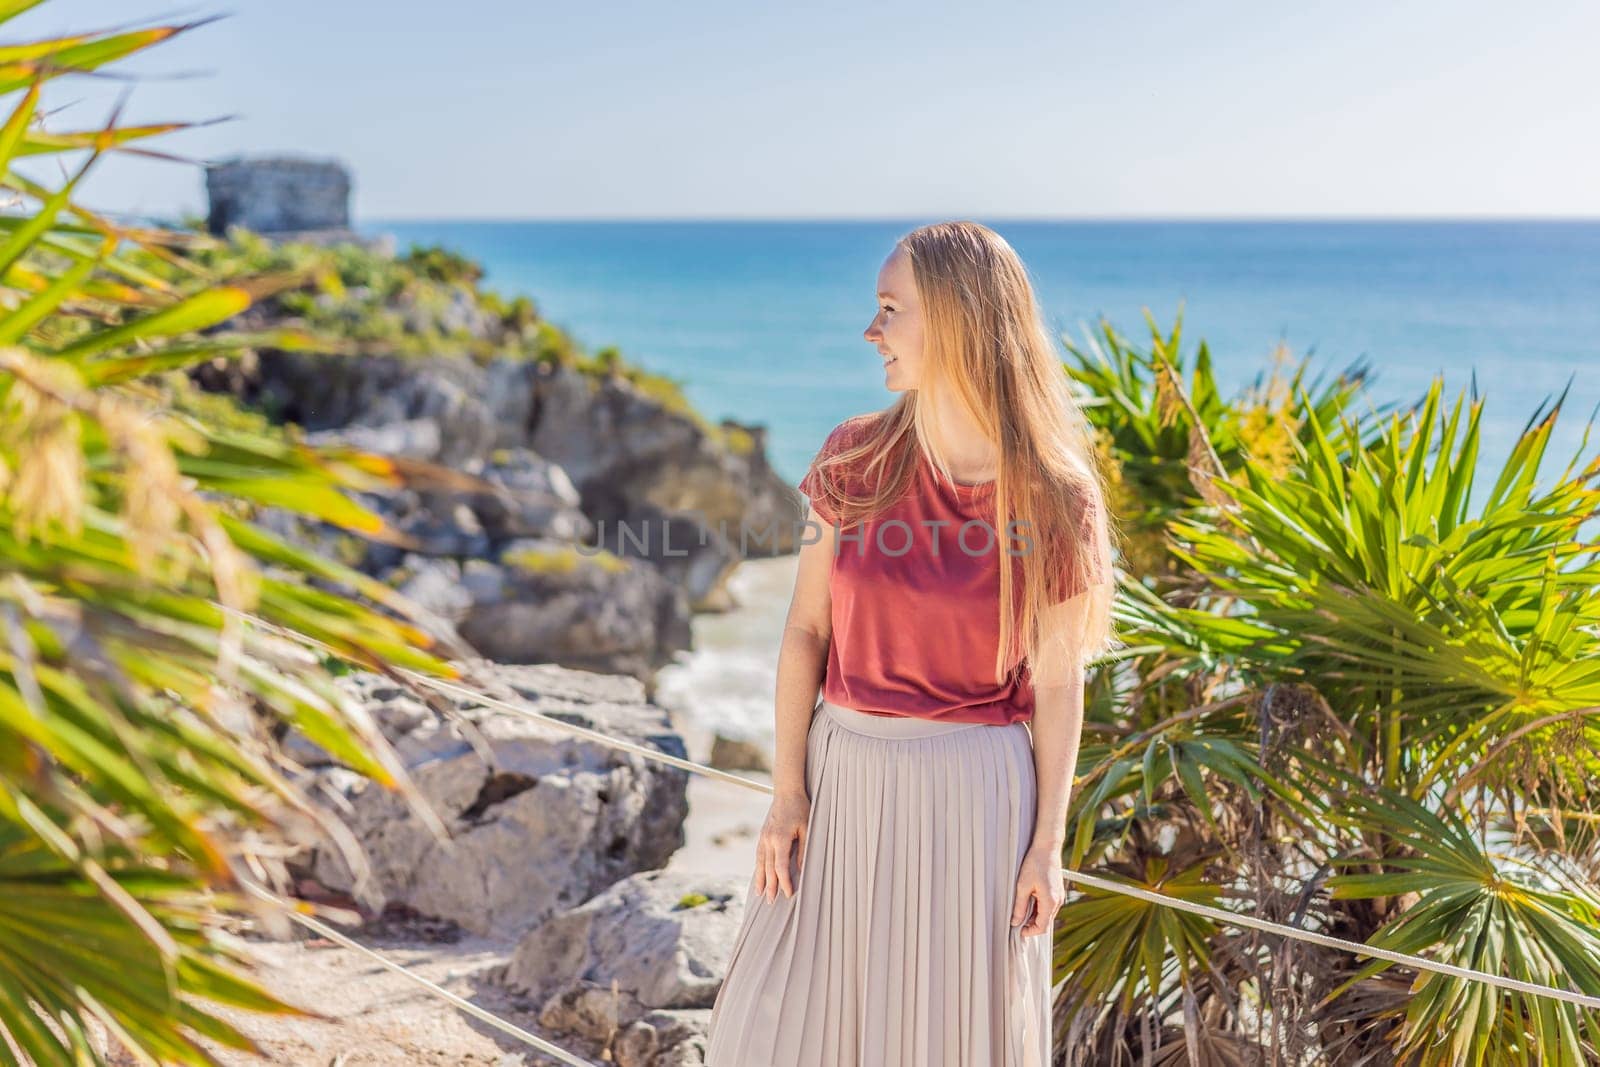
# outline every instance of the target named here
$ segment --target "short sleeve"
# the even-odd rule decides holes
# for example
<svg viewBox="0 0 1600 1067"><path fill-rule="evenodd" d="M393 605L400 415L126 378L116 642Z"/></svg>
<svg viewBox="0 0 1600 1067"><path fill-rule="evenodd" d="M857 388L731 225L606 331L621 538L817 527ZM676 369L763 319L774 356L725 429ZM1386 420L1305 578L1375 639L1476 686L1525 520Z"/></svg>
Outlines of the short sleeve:
<svg viewBox="0 0 1600 1067"><path fill-rule="evenodd" d="M1036 689L1073 683L1081 677L1082 668L1093 652L1085 645L1091 635L1097 634L1109 607L1109 598L1089 595L1094 588L1114 581L1110 544L1110 533L1098 501L1086 494L1086 504L1077 511L1072 534L1085 549L1086 563L1081 563L1069 552L1065 562L1047 572L1053 595L1042 619L1042 639L1032 664L1032 683Z"/></svg>
<svg viewBox="0 0 1600 1067"><path fill-rule="evenodd" d="M1083 506L1079 509L1073 533L1074 540L1085 549L1086 562L1080 560L1071 552L1056 574L1054 603L1062 603L1080 595L1094 587L1112 581L1109 541L1101 506L1093 495L1085 495Z"/></svg>
<svg viewBox="0 0 1600 1067"><path fill-rule="evenodd" d="M835 454L842 448L846 424L841 423L830 432L807 472L797 485L810 501L812 507L823 521L831 525L837 524L837 515L826 500L822 490L821 477L817 469L821 462Z"/></svg>

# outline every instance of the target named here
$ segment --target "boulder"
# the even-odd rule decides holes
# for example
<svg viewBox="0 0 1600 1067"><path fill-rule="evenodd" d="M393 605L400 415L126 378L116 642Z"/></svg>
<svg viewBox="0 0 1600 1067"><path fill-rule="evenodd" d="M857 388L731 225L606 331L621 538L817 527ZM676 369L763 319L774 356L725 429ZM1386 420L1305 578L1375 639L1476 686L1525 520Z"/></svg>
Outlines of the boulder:
<svg viewBox="0 0 1600 1067"><path fill-rule="evenodd" d="M348 534L301 522L295 538L423 599L436 619L486 657L512 663L550 663L640 678L653 690L653 673L691 645L690 615L734 607L728 581L741 559L796 552L804 514L802 497L766 463L764 428L725 420L716 428L622 375L543 360L323 354L266 350L196 368L195 380L300 426L313 444L345 444L397 457L406 487L356 495L406 540L362 542ZM557 552L549 544L603 549L624 566L582 564L565 570L525 565ZM483 326L464 290L444 307L412 308L473 331ZM265 304L240 318L251 329L267 329L277 313ZM430 566L416 556L450 561Z"/></svg>
<svg viewBox="0 0 1600 1067"><path fill-rule="evenodd" d="M485 481L492 490L464 497L491 540L498 543L520 538L545 536L582 544L591 541L595 526L580 509L581 496L566 472L557 464L524 447L497 449L486 459L466 462L461 469Z"/></svg>
<svg viewBox="0 0 1600 1067"><path fill-rule="evenodd" d="M355 448L387 455L426 460L433 459L443 451L439 422L431 418L410 418L375 426L353 425L337 429L325 429L305 433L306 443L319 447L342 444Z"/></svg>
<svg viewBox="0 0 1600 1067"><path fill-rule="evenodd" d="M550 1030L615 1044L619 1062L643 1065L702 1061L674 1059L674 1050L686 1044L701 1051L711 1008L721 983L743 915L748 878L653 871L632 875L585 903L547 920L524 935L500 977L540 1006L539 1023Z"/></svg>
<svg viewBox="0 0 1600 1067"><path fill-rule="evenodd" d="M462 582L462 567L455 559L430 557L414 554L407 554L398 570L386 576L398 592L414 603L433 613L453 621L457 620L471 608L473 601L470 589Z"/></svg>
<svg viewBox="0 0 1600 1067"><path fill-rule="evenodd" d="M653 512L686 515L723 537L732 552L756 558L789 554L797 550L803 512L799 493L771 469L765 455L765 427L722 420L718 440L688 414L668 407L618 374L600 379L571 367L539 365L533 374L533 419L527 445L565 470L582 495L584 512L597 521L622 522Z"/></svg>
<svg viewBox="0 0 1600 1067"><path fill-rule="evenodd" d="M757 743L751 740L727 737L721 734L715 734L709 760L710 767L726 770L755 770L768 773L772 770L771 763L765 750Z"/></svg>
<svg viewBox="0 0 1600 1067"><path fill-rule="evenodd" d="M616 1041L614 1048L618 1067L704 1067L709 1027L710 1009L687 1011L651 1011L629 1024Z"/></svg>
<svg viewBox="0 0 1600 1067"><path fill-rule="evenodd" d="M484 567L477 568L482 594L456 622L462 637L487 658L506 663L551 662L578 669L630 675L646 682L679 651L692 648L690 609L685 592L648 563L585 550L580 546L547 539L524 539L507 544L500 554L498 579L491 581Z"/></svg>
<svg viewBox="0 0 1600 1067"><path fill-rule="evenodd" d="M321 844L305 862L309 874L330 889L349 893L375 912L394 902L485 936L512 937L587 899L634 872L661 868L684 841L688 773L511 712L484 707L472 698L438 697L444 716L405 688L379 675L361 672L339 679L376 718L421 793L449 830L450 840L438 840L396 794L334 765L314 771L313 793L322 794L361 847L367 869L359 879L338 849ZM646 702L638 680L572 671L554 665L508 666L478 661L463 684L579 726L686 758L685 748L664 710Z"/></svg>
<svg viewBox="0 0 1600 1067"><path fill-rule="evenodd" d="M266 351L234 366L198 368L195 379L207 388L224 390L308 431L346 430L367 435L378 429L405 423L404 431L364 440L403 449L406 455L468 469L469 460L492 465L496 450L524 449L563 469L589 518L614 523L658 512L687 517L720 534L728 558L777 556L797 551L804 512L800 495L766 462L765 427L724 420L714 429L618 374L606 375L550 362L496 358L482 364L463 359L378 355L350 356ZM511 535L552 534L543 530L513 529ZM436 432L417 423L433 422Z"/></svg>

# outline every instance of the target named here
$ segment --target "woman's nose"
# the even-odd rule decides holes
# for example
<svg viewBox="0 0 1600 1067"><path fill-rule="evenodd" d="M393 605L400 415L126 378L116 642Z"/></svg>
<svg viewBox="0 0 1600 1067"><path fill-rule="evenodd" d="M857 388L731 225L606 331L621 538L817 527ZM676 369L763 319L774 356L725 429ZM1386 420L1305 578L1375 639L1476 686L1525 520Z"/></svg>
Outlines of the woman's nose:
<svg viewBox="0 0 1600 1067"><path fill-rule="evenodd" d="M874 343L881 337L881 333L877 327L876 318L869 325L864 332L864 338L868 341Z"/></svg>

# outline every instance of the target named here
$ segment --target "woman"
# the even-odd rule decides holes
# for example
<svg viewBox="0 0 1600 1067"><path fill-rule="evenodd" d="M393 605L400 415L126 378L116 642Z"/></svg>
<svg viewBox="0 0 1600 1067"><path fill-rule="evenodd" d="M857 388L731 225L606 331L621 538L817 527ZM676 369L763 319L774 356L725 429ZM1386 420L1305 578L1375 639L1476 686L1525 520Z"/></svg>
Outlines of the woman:
<svg viewBox="0 0 1600 1067"><path fill-rule="evenodd" d="M711 1018L707 1067L1046 1067L1051 1057L1051 933L1064 893L1060 854L1082 720L1083 666L1111 645L1112 541L1090 439L1018 256L992 229L964 221L920 227L900 239L878 274L879 311L863 335L883 356L886 385L902 397L886 411L848 419L834 428L800 485L811 501L807 527L820 535L802 548L778 666L773 800L760 837L743 920Z"/></svg>

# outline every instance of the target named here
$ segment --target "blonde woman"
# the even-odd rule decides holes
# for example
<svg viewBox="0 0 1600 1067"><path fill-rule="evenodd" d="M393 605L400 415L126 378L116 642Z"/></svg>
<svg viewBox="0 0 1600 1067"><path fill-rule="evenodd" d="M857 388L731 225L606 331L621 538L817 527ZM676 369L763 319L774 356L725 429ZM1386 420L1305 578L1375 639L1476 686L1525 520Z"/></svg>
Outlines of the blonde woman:
<svg viewBox="0 0 1600 1067"><path fill-rule="evenodd" d="M878 274L878 312L863 334L884 360L885 384L901 396L888 410L849 418L834 428L799 486L811 500L807 521L818 539L802 548L777 671L774 797L760 836L744 917L711 1017L707 1067L1047 1067L1051 1058L1051 934L1065 892L1060 855L1081 727L1084 665L1111 645L1112 535L1091 441L1021 262L1007 242L987 227L960 220L918 228L899 239Z"/></svg>

